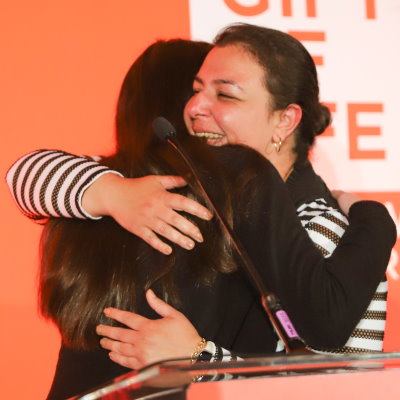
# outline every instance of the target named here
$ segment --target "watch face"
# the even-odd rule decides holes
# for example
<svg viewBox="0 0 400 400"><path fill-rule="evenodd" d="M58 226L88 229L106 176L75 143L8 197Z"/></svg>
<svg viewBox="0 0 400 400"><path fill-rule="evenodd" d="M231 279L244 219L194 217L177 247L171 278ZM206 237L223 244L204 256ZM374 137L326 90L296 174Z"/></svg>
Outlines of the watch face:
<svg viewBox="0 0 400 400"><path fill-rule="evenodd" d="M197 359L197 361L211 361L212 355L212 353L205 349L199 355Z"/></svg>

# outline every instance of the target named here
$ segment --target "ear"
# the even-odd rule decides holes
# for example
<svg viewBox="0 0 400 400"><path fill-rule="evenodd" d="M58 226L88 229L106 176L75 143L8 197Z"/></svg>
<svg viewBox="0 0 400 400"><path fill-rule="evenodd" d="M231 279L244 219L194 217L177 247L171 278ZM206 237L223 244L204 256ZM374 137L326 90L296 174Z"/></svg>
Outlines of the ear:
<svg viewBox="0 0 400 400"><path fill-rule="evenodd" d="M280 141L284 142L295 130L300 122L302 117L302 111L301 107L297 104L291 104L282 110L276 110L274 118L276 119L275 124L275 133L273 138L276 142Z"/></svg>

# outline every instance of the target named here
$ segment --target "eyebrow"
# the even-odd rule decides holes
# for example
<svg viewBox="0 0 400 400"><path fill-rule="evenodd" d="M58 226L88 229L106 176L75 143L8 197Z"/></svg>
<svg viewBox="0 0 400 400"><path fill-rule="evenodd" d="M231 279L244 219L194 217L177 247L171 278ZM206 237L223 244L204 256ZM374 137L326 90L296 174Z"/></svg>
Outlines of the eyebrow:
<svg viewBox="0 0 400 400"><path fill-rule="evenodd" d="M216 79L212 81L213 84L217 84L230 85L235 87L242 91L243 89L238 83L232 80L224 79ZM200 84L204 84L204 82L199 76L195 76L194 81L200 83Z"/></svg>

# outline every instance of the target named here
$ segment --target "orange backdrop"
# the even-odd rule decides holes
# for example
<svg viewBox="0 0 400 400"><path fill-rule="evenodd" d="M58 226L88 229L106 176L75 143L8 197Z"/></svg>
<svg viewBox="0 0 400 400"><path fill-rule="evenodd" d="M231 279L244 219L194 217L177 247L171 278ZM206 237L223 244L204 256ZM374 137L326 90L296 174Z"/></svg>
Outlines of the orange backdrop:
<svg viewBox="0 0 400 400"><path fill-rule="evenodd" d="M59 148L80 154L105 154L112 148L113 118L117 95L124 75L133 61L148 44L158 38L189 37L188 5L186 0L119 0L112 2L101 0L53 0L2 0L0 15L1 60L0 89L0 121L2 140L0 163L0 173L3 178L10 163L24 153L39 148ZM57 330L38 317L36 303L37 250L41 227L22 216L16 208L2 178L0 189L2 218L1 229L1 261L2 271L0 297L1 327L0 331L1 399L44 399L51 381L59 344Z"/></svg>
<svg viewBox="0 0 400 400"><path fill-rule="evenodd" d="M42 0L2 0L0 16L0 31L2 58L0 80L0 124L2 135L0 174L4 177L7 169L14 160L23 154L38 148L58 148L79 154L105 154L112 148L113 118L116 99L124 74L138 54L156 38L190 37L188 0L117 0L111 3L103 0L60 0L56 1ZM0 202L3 215L1 227L0 253L2 269L0 300L1 325L0 338L1 398L23 399L44 399L54 371L59 341L56 329L38 317L36 303L37 250L41 227L22 216L12 201L3 179L0 186ZM390 306L389 323L390 331L385 343L386 350L400 350L395 317L399 311L400 289L397 283ZM393 192L394 216L399 215L399 194ZM386 194L365 194L386 201Z"/></svg>

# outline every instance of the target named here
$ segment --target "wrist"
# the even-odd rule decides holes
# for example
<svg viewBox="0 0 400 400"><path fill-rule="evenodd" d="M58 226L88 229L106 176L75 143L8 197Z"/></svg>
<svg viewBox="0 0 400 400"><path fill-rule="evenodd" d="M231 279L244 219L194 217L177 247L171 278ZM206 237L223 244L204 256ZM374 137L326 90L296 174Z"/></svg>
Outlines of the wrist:
<svg viewBox="0 0 400 400"><path fill-rule="evenodd" d="M88 216L94 219L98 218L102 216L111 215L111 211L113 195L113 190L124 177L119 172L111 170L109 170L96 178L96 180L91 183L84 192L82 196L82 208Z"/></svg>
<svg viewBox="0 0 400 400"><path fill-rule="evenodd" d="M205 338L201 338L197 343L196 346L195 346L190 358L191 358L191 362L192 364L196 362L199 356L206 347L207 346L207 342Z"/></svg>

